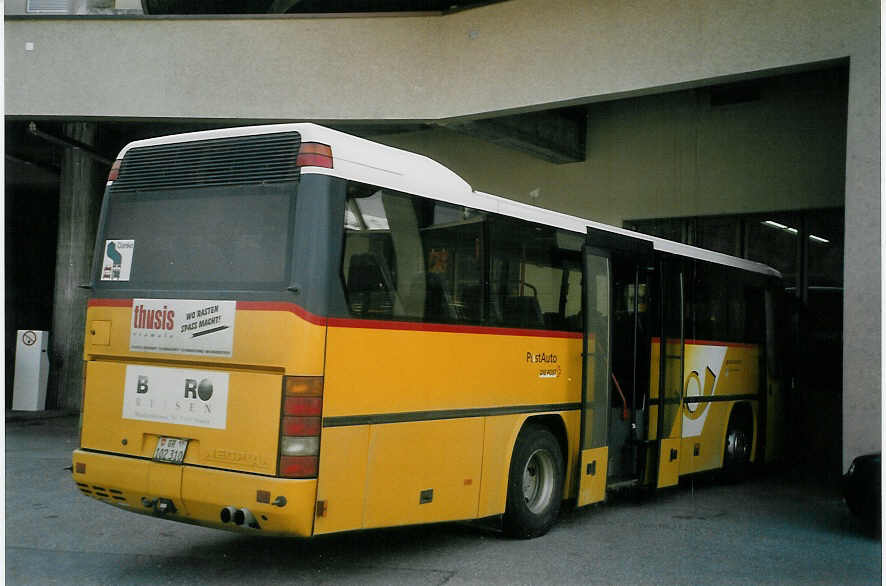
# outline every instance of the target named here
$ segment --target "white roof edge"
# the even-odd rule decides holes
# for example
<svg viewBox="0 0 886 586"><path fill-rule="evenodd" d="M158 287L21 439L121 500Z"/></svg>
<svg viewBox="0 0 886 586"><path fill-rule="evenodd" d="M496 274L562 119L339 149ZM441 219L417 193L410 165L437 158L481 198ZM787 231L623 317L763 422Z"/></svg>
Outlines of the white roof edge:
<svg viewBox="0 0 886 586"><path fill-rule="evenodd" d="M580 233L586 233L588 227L652 242L653 249L782 278L780 272L764 264L664 239L523 203L492 194L473 190L467 182L450 169L428 157L368 140L312 123L289 123L227 128L171 135L130 142L120 152L117 158L122 158L128 150L138 147L296 131L300 133L303 142L322 142L333 147L335 169L312 168L311 171L376 184L380 186L433 197L446 202L545 224ZM376 158L371 166L361 162L360 150L371 149Z"/></svg>
<svg viewBox="0 0 886 586"><path fill-rule="evenodd" d="M443 199L450 193L462 198L469 195L472 190L469 184L451 170L426 156L389 146L312 123L286 123L217 129L164 136L135 141L126 145L117 157L121 160L130 149L168 144L289 132L299 132L302 142L318 142L332 146L335 169L310 168L310 172L332 175L408 192L414 192ZM371 152L371 165L367 163L366 152Z"/></svg>
<svg viewBox="0 0 886 586"><path fill-rule="evenodd" d="M288 123L286 124L274 124L224 128L168 135L134 141L129 143L122 148L117 158L121 159L132 148L189 142L222 138L227 138L296 131L300 132L303 136L310 135L319 130L328 133L344 134L344 136L351 136L311 123Z"/></svg>
<svg viewBox="0 0 886 586"><path fill-rule="evenodd" d="M488 193L475 192L478 196L499 202L498 209L494 210L504 214L554 226L579 233L585 233L588 227L651 242L655 250L729 266L781 278L781 272L765 264L645 234L535 206L518 202ZM514 212L509 214L507 208L511 208Z"/></svg>

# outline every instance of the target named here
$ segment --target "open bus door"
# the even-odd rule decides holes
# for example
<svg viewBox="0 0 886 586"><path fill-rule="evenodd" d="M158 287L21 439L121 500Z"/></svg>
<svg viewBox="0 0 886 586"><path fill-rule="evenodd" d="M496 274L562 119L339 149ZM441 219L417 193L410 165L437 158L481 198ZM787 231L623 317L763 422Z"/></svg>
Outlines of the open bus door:
<svg viewBox="0 0 886 586"><path fill-rule="evenodd" d="M650 412L650 422L657 422L655 438L658 442L658 453L655 486L659 488L675 485L679 481L681 451L683 410L682 406L684 354L684 278L681 259L662 259L660 263L660 288L659 305L661 313L661 335L658 339L658 344L653 343L653 372L651 378L653 403L657 400L658 407L654 418Z"/></svg>
<svg viewBox="0 0 886 586"><path fill-rule="evenodd" d="M646 453L632 445L643 438L637 437L638 421L645 422L647 400L649 372L637 368L638 351L649 344L649 336L641 333L637 310L639 306L639 280L652 258L652 245L648 241L589 228L583 252L584 295L583 304L584 326L583 375L579 472L577 505L581 506L603 500L607 489L614 482L624 481L626 472L631 483L640 482L641 469L640 458ZM630 297L632 314L618 304ZM613 370L614 365L619 365L618 377ZM616 288L623 281L623 290Z"/></svg>
<svg viewBox="0 0 886 586"><path fill-rule="evenodd" d="M583 250L584 300L583 310L584 316L583 373L579 475L578 507L605 499L608 458L607 436L608 432L609 386L611 359L609 352L611 316L611 259L608 251L586 245Z"/></svg>
<svg viewBox="0 0 886 586"><path fill-rule="evenodd" d="M767 463L784 458L786 421L786 409L785 394L789 388L789 366L781 351L788 346L786 341L788 326L784 324L790 319L783 296L783 291L769 286L765 291L764 303L765 319L765 351L761 373L761 383L765 390L763 394L765 407L762 412L764 445L763 461Z"/></svg>

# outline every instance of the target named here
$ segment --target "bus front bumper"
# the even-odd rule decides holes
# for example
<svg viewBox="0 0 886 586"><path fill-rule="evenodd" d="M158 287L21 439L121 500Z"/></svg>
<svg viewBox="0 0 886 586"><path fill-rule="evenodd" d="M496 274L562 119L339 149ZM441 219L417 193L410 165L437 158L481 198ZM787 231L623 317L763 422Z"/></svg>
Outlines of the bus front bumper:
<svg viewBox="0 0 886 586"><path fill-rule="evenodd" d="M88 496L133 512L164 517L168 519L223 529L308 537L312 535L317 483L316 479L285 479L238 472L182 465L160 463L144 459L100 453L79 449L73 452L73 478L79 490ZM236 524L236 511L243 511L246 521L241 525ZM222 512L227 507L231 520L224 522Z"/></svg>

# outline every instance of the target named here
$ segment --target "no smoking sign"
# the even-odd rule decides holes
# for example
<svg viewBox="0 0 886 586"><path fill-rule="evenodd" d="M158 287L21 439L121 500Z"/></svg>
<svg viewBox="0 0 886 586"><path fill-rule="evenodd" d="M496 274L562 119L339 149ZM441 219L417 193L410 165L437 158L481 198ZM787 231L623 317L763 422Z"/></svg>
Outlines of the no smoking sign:
<svg viewBox="0 0 886 586"><path fill-rule="evenodd" d="M22 339L23 343L27 346L31 346L35 344L37 340L37 336L35 332L30 330L22 333Z"/></svg>

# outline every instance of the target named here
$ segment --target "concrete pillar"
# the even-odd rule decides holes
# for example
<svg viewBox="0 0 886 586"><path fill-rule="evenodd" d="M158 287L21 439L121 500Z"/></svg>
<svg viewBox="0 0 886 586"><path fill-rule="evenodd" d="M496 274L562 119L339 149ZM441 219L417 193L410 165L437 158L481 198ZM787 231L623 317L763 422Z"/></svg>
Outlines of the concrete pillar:
<svg viewBox="0 0 886 586"><path fill-rule="evenodd" d="M51 338L51 361L47 408L80 409L83 375L83 349L86 301L89 291L79 286L89 281L98 217L107 169L79 149L66 148L63 154L60 180L58 230ZM95 144L97 131L96 123L65 123L64 130L67 137L90 146Z"/></svg>
<svg viewBox="0 0 886 586"><path fill-rule="evenodd" d="M848 101L846 175L843 351L843 472L847 470L853 458L860 455L881 450L881 419L882 347L881 314L882 310L881 281L881 204L881 138L879 20L872 18L867 25L876 32L859 31L854 40L858 44L851 56Z"/></svg>

